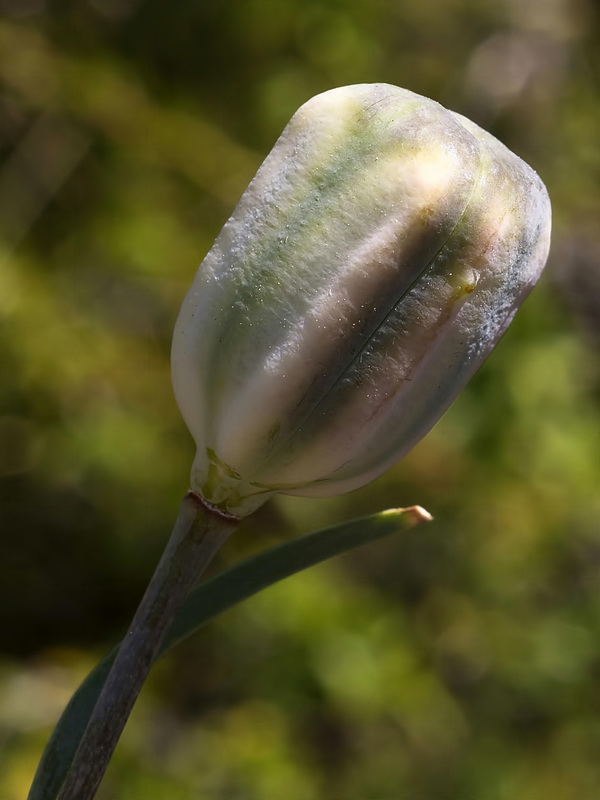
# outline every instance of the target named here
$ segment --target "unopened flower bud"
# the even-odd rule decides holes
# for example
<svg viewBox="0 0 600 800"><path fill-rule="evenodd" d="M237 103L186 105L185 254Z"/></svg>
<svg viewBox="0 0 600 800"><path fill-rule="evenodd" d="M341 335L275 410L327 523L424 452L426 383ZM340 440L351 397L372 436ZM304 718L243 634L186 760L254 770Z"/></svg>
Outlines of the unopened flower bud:
<svg viewBox="0 0 600 800"><path fill-rule="evenodd" d="M175 330L172 358L175 393L184 418L198 445L192 473L192 489L220 509L243 516L276 492L311 496L341 493L368 483L399 459L433 426L499 339L543 268L549 248L550 206L545 187L534 171L501 143L473 123L426 98L386 84L364 85L335 89L314 97L299 109L260 168L202 264L184 302Z"/></svg>

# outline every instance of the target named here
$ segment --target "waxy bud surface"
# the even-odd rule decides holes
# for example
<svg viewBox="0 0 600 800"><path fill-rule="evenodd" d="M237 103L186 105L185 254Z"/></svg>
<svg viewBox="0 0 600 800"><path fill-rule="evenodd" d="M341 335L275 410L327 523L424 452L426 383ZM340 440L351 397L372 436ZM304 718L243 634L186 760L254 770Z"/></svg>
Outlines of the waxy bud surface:
<svg viewBox="0 0 600 800"><path fill-rule="evenodd" d="M173 340L172 365L175 396L198 449L192 472L192 489L224 511L245 516L276 492L311 496L341 493L368 483L404 455L436 422L494 346L539 276L547 257L550 234L550 204L545 187L534 171L500 142L468 120L417 94L386 84L365 84L335 89L314 97L298 110L253 179L202 264L181 309Z"/></svg>

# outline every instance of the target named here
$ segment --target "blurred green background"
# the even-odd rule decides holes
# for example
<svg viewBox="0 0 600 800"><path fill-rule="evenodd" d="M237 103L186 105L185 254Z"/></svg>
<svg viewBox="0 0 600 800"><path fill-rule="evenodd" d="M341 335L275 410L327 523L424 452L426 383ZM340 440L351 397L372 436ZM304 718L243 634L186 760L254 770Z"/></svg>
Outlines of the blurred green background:
<svg viewBox="0 0 600 800"><path fill-rule="evenodd" d="M428 95L488 128L540 172L554 201L553 253L546 274L500 345L444 419L403 462L368 488L330 501L282 498L262 508L225 547L215 569L291 536L389 506L421 503L435 515L435 523L363 549L289 580L224 615L158 665L140 699L98 797L106 800L594 800L600 796L600 277L599 20L593 0L320 0L167 1L161 0L0 0L0 503L0 798L24 800L42 748L65 702L85 674L125 628L164 544L186 485L194 449L172 399L169 372L170 337L180 302L199 263L248 181L295 109L316 92L347 83L384 81Z"/></svg>

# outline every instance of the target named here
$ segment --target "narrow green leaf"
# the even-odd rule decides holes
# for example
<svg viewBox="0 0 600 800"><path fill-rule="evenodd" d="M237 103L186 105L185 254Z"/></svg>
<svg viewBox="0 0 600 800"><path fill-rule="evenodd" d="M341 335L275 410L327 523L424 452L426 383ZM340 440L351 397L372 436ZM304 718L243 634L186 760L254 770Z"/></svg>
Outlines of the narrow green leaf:
<svg viewBox="0 0 600 800"><path fill-rule="evenodd" d="M393 509L338 525L286 542L241 562L198 586L191 592L171 628L161 648L160 655L191 634L216 615L274 583L337 555L429 519L429 514L418 507L407 509ZM116 647L92 671L74 694L58 722L44 751L27 800L55 800L116 653Z"/></svg>

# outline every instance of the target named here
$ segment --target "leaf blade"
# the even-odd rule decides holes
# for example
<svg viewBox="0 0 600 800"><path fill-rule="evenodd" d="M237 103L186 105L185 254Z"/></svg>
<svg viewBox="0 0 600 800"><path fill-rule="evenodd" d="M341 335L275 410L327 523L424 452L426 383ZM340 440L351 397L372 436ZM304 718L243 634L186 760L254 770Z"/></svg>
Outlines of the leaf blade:
<svg viewBox="0 0 600 800"><path fill-rule="evenodd" d="M417 506L404 509L392 509L337 525L285 542L239 563L199 585L190 593L162 644L159 657L220 613L283 579L333 557L431 518L427 512ZM43 753L27 800L55 800L118 648L114 648L91 672L76 691L63 712Z"/></svg>

